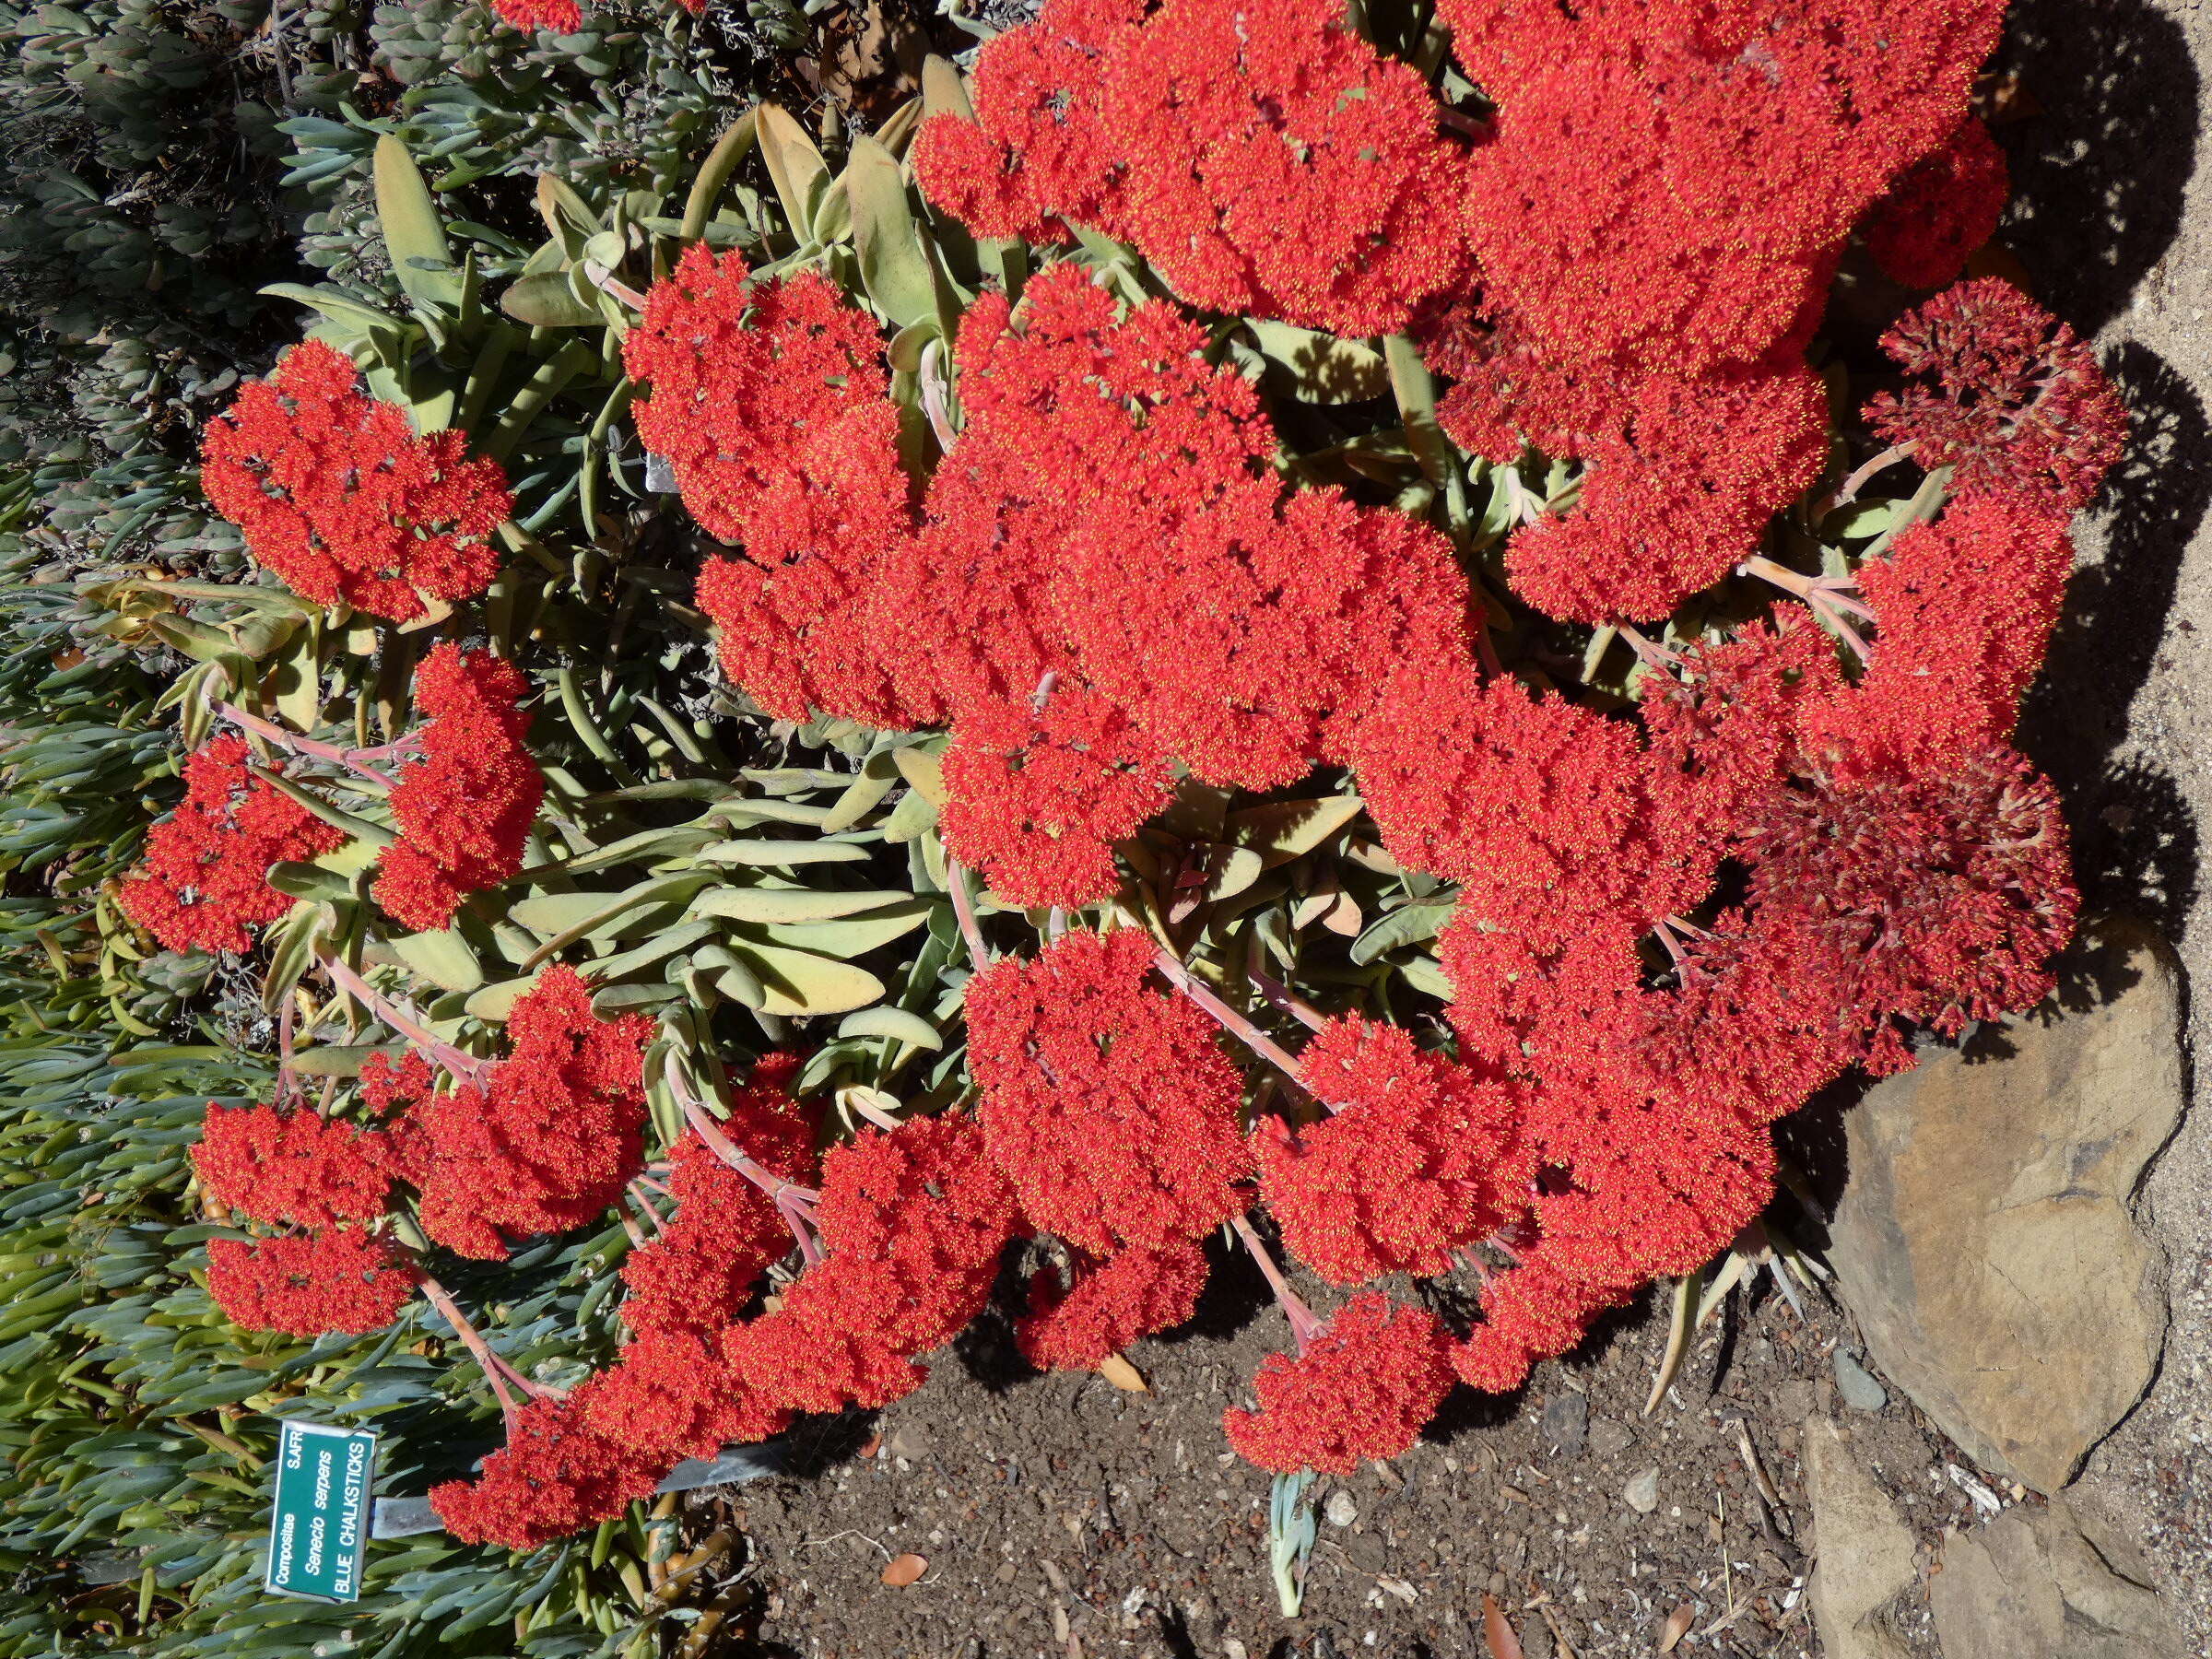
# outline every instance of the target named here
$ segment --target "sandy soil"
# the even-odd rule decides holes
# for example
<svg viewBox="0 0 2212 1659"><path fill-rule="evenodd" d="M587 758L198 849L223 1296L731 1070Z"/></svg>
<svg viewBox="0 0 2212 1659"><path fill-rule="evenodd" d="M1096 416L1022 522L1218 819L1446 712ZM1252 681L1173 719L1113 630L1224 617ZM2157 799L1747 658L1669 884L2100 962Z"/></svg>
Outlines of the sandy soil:
<svg viewBox="0 0 2212 1659"><path fill-rule="evenodd" d="M2135 431L2127 459L2077 536L2082 556L2061 634L2023 730L2027 747L2065 786L2089 902L2155 920L2180 948L2189 977L2191 1048L2212 1037L2212 895L2202 877L2202 839L2212 821L2212 8L2196 0L2036 0L2018 6L2006 57L2038 110L2003 131L2015 167L2016 207L2004 237L2025 265L2038 296L2091 337L2134 407ZM2083 1494L2141 1538L2184 1624L2186 1653L2212 1653L2212 1114L2199 1070L2195 1109L2147 1182L2142 1209L2169 1250L2173 1322L2162 1371L2144 1406L2093 1456Z"/></svg>

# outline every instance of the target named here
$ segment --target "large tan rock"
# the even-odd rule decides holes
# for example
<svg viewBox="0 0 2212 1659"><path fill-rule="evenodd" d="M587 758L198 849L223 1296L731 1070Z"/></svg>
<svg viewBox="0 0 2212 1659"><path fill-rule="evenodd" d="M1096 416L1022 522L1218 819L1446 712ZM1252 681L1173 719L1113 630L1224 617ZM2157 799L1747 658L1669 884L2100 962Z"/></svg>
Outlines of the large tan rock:
<svg viewBox="0 0 2212 1659"><path fill-rule="evenodd" d="M2061 1499L2045 1508L2012 1510L1971 1533L1949 1535L1931 1591L1932 1612L1945 1659L2183 1659L2181 1640L2161 1602L2142 1581L2143 1571L2123 1541L2094 1535Z"/></svg>
<svg viewBox="0 0 2212 1659"><path fill-rule="evenodd" d="M1862 1465L1837 1423L1818 1416L1804 1424L1803 1457L1813 1517L1812 1546L1817 1559L1807 1594L1825 1659L1909 1659L1910 1650L1889 1624L1892 1606L1917 1583L1913 1538L1891 1500Z"/></svg>
<svg viewBox="0 0 2212 1659"><path fill-rule="evenodd" d="M1832 1230L1831 1262L1877 1366L1979 1464L2046 1493L2073 1478L2085 1453L2141 1398L2158 1362L2167 1324L2159 1252L2132 1219L2129 1198L2147 1162L2175 1127L2183 1109L2178 975L2169 947L2137 924L2109 921L2089 931L2068 982L2088 989L2008 1023L1965 1052L1930 1051L1916 1070L1881 1081L1848 1116L1849 1175Z"/></svg>

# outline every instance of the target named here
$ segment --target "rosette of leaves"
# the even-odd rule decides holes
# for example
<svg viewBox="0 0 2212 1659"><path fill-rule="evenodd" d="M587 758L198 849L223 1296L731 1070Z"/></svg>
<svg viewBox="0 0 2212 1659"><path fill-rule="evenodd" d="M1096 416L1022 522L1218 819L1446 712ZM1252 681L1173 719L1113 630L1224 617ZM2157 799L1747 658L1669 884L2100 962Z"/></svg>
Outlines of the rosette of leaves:
<svg viewBox="0 0 2212 1659"><path fill-rule="evenodd" d="M12 46L0 59L0 98L10 111L14 164L0 187L0 266L10 273L9 310L35 313L64 333L88 336L133 313L245 316L253 287L252 266L275 253L280 227L259 204L265 197L236 117L240 88L229 64L259 19L203 5L176 12L142 0L85 0L29 6L0 5L0 33Z"/></svg>
<svg viewBox="0 0 2212 1659"><path fill-rule="evenodd" d="M370 114L337 95L278 124L292 147L285 179L324 204L367 175L377 138L390 134L416 155L431 159L435 185L441 194L477 180L555 171L588 190L669 190L713 139L735 84L753 69L749 55L715 51L712 36L677 6L593 7L575 34L555 37L516 31L475 0L431 0L428 5L378 5L367 27L371 58L403 88L392 108Z"/></svg>

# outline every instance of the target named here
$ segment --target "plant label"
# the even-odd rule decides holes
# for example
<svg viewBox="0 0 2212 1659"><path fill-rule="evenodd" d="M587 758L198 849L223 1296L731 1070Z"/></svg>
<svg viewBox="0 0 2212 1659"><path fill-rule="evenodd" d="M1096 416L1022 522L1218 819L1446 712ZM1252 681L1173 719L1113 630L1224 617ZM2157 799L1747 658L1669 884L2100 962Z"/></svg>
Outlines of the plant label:
<svg viewBox="0 0 2212 1659"><path fill-rule="evenodd" d="M357 1600L368 1536L377 1436L373 1433L288 1419L281 1424L276 1480L265 1584L273 1593L342 1603Z"/></svg>

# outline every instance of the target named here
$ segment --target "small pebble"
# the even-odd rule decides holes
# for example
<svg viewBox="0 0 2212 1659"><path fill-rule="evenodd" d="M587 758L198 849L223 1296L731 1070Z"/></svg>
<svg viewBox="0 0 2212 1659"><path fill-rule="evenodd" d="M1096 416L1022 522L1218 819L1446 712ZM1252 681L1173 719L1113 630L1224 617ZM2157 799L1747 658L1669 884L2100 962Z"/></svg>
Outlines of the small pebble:
<svg viewBox="0 0 2212 1659"><path fill-rule="evenodd" d="M1864 1413L1878 1413L1887 1405L1888 1396L1881 1384L1846 1352L1839 1348L1834 1355L1834 1371L1839 1394L1847 1406Z"/></svg>
<svg viewBox="0 0 2212 1659"><path fill-rule="evenodd" d="M1630 1508L1640 1514L1650 1514L1658 1505L1659 1469L1653 1466L1646 1469L1630 1479L1624 1489L1623 1499Z"/></svg>
<svg viewBox="0 0 2212 1659"><path fill-rule="evenodd" d="M1561 1391L1547 1400L1541 1417L1544 1435L1561 1455L1578 1456L1586 1441L1588 1425L1588 1403L1583 1394Z"/></svg>
<svg viewBox="0 0 2212 1659"><path fill-rule="evenodd" d="M1607 1459L1618 1456L1633 1443L1632 1431L1624 1425L1611 1419L1601 1418L1590 1427L1588 1441L1590 1449L1594 1455Z"/></svg>
<svg viewBox="0 0 2212 1659"><path fill-rule="evenodd" d="M1359 1516L1356 1502L1348 1490L1339 1488L1331 1493L1324 1506L1324 1514L1330 1524L1339 1528L1349 1527Z"/></svg>

